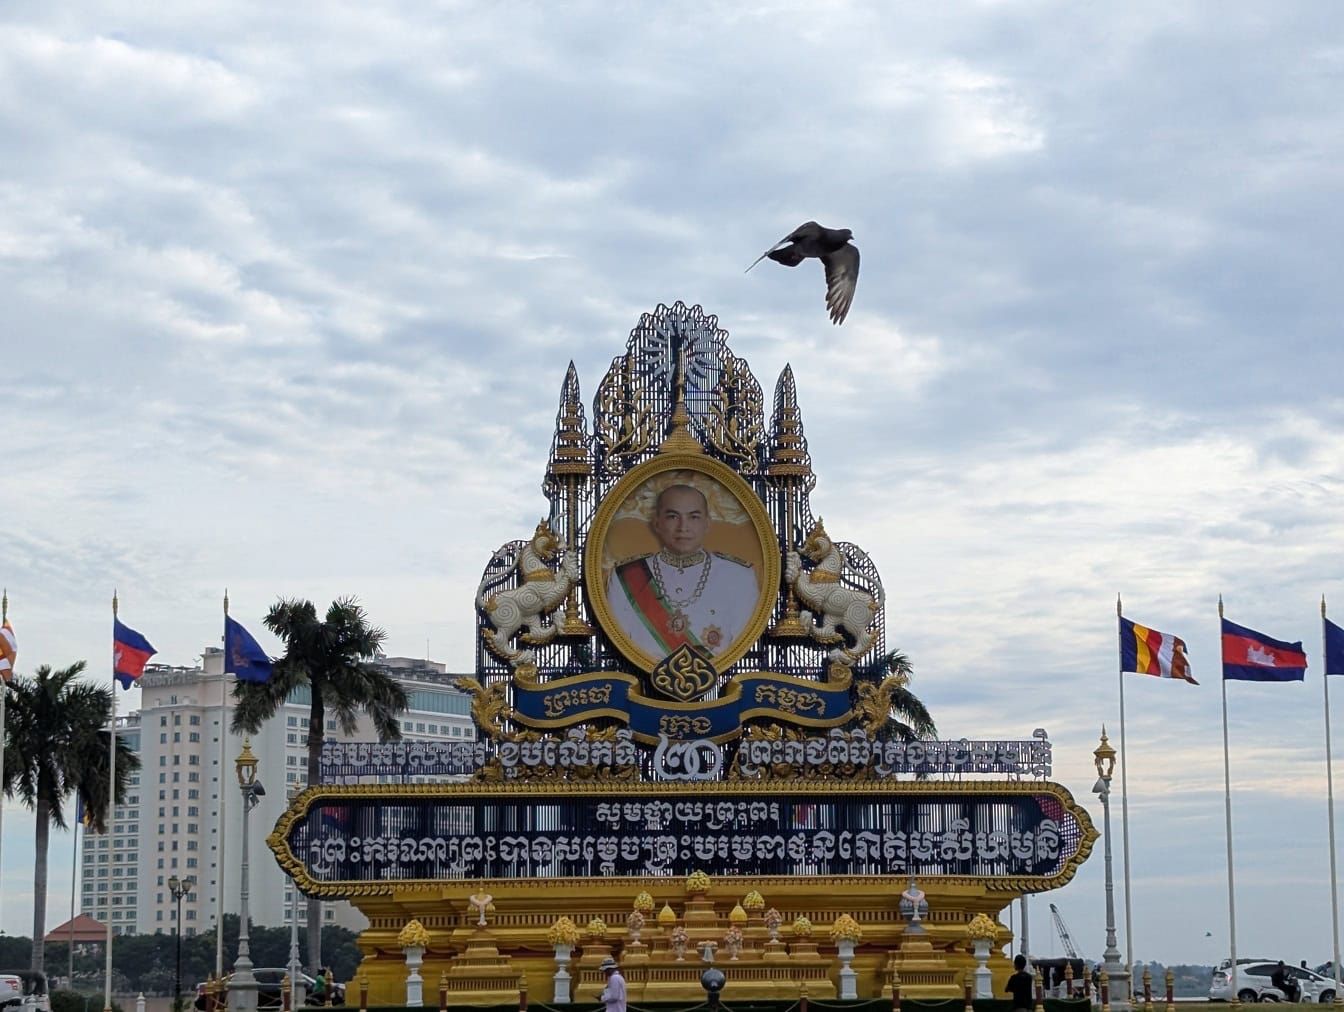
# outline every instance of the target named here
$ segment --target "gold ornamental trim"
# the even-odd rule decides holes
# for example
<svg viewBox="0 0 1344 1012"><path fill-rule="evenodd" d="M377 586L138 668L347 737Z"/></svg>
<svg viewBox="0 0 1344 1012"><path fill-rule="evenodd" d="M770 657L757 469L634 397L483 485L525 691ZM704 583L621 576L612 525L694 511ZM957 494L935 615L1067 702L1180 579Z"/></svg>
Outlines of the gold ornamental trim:
<svg viewBox="0 0 1344 1012"><path fill-rule="evenodd" d="M615 620L606 593L603 553L608 533L619 509L628 497L647 482L669 472L686 471L704 475L724 487L745 510L761 548L760 596L750 619L737 638L711 659L715 672L722 673L748 652L765 630L779 594L782 564L777 539L766 508L750 484L728 465L706 455L681 452L664 452L628 471L606 495L593 517L584 548L584 583L591 611L597 622L620 652L636 667L646 673L651 673L663 659L650 655L638 647Z"/></svg>
<svg viewBox="0 0 1344 1012"><path fill-rule="evenodd" d="M398 799L508 798L515 795L546 796L558 800L568 797L596 797L608 800L657 798L671 801L743 794L743 782L628 782L605 780L584 782L550 781L541 789L536 782L499 783L321 786L302 790L278 820L266 841L280 865L305 895L318 898L389 897L417 894L446 899L461 883L437 879L392 879L373 882L342 880L321 883L311 877L302 861L288 848L288 835L316 807L346 799L384 799L394 805ZM938 782L912 781L784 781L770 784L770 795L782 797L814 797L821 792L835 796L966 796L968 801L979 795L1018 796L1049 795L1077 821L1081 835L1077 850L1054 876L926 876L948 886L972 886L990 893L1024 894L1050 891L1069 883L1101 837L1087 812L1064 786L1053 782L1014 781ZM509 889L544 894L566 889L580 894L611 885L610 877L591 877L483 879L476 883L487 890ZM889 889L891 875L807 876L808 885L821 889ZM797 886L797 876L719 876L719 883L744 883L764 893ZM621 882L631 890L654 889L667 885L667 877L633 876Z"/></svg>

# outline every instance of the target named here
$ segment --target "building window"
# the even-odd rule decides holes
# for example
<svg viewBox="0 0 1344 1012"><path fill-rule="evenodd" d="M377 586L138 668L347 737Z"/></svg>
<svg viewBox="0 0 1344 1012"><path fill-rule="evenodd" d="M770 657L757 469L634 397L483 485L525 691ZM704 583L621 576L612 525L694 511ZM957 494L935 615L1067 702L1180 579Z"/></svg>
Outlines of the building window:
<svg viewBox="0 0 1344 1012"><path fill-rule="evenodd" d="M167 732L163 732L160 736L160 744L167 744L168 737Z"/></svg>
<svg viewBox="0 0 1344 1012"><path fill-rule="evenodd" d="M190 716L189 723L192 726L201 726L201 719L199 715L194 714Z"/></svg>

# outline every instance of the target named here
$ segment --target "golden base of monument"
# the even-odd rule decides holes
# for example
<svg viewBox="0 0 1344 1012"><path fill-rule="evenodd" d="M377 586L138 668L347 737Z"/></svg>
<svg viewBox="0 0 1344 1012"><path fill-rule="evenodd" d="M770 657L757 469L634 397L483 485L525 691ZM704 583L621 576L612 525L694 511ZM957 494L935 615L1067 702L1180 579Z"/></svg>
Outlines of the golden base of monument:
<svg viewBox="0 0 1344 1012"><path fill-rule="evenodd" d="M890 995L895 976L899 977L902 998L929 999L958 998L963 996L962 982L965 971L950 968L942 953L936 953L926 931L918 924L912 924L903 931L900 949L889 956L884 973L885 980L883 994Z"/></svg>
<svg viewBox="0 0 1344 1012"><path fill-rule="evenodd" d="M471 937L464 952L452 958L443 980L451 1004L498 1004L516 1001L524 975L513 966L509 956L500 953L495 940L487 930L478 928ZM427 995L433 993L434 976L425 973Z"/></svg>
<svg viewBox="0 0 1344 1012"><path fill-rule="evenodd" d="M1018 893L990 892L980 883L922 880L933 912L922 921L923 934L908 934L898 911L902 882L856 884L829 879L734 879L731 896L688 895L681 881L584 880L578 883L489 883L494 908L488 929L480 929L465 896L477 883L436 884L436 890L398 891L395 895L352 898L371 922L358 941L365 957L358 972L369 977L371 1006L404 1002L406 970L396 935L411 917L418 919L432 935L422 970L427 1000L435 993L440 974L446 974L451 1004L502 1004L515 1001L524 976L533 1002L552 1003L557 962L546 934L558 916L568 916L581 930L597 917L610 926L603 941L585 939L575 946L568 968L573 1002L594 1002L605 983L598 966L611 953L620 961L630 1001L704 1001L699 975L708 967L698 945L710 941L717 947L713 965L726 975L726 997L797 1000L805 986L810 998L828 1000L837 997L841 962L827 931L836 918L847 912L862 926L863 936L851 963L860 997L889 996L892 973L899 973L903 997L959 998L964 974L975 967L965 927L978 912L994 918ZM668 904L677 914L675 922L657 923L651 915L637 942L615 927L627 918L636 892L649 891L659 909ZM771 939L759 911L752 911L747 922L732 925L728 914L743 893L756 889L784 916L778 939ZM998 992L1012 970L1000 948L1011 936L1003 927L989 962ZM743 934L742 946L735 961L723 940L734 925ZM800 915L814 924L811 938L798 938L790 928ZM672 937L676 928L686 933L679 961ZM729 888L718 880L715 892Z"/></svg>

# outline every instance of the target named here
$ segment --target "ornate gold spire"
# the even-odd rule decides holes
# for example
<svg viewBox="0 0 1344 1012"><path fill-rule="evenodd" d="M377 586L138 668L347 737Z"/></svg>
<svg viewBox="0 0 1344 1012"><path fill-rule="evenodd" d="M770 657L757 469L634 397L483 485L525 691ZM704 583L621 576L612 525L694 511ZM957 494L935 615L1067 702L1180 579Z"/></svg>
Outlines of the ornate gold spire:
<svg viewBox="0 0 1344 1012"><path fill-rule="evenodd" d="M815 481L797 400L795 379L790 365L786 365L778 380L770 431L768 474L774 477L791 477L800 479L808 490L815 486Z"/></svg>
<svg viewBox="0 0 1344 1012"><path fill-rule="evenodd" d="M702 447L689 430L690 418L686 407L685 358L684 351L678 351L674 364L673 383L674 407L669 421L671 430L659 447L659 453L689 453L700 454L704 452Z"/></svg>
<svg viewBox="0 0 1344 1012"><path fill-rule="evenodd" d="M547 473L548 484L563 475L575 475L585 477L592 474L593 464L589 448L586 422L575 365L570 361L562 388L554 438Z"/></svg>

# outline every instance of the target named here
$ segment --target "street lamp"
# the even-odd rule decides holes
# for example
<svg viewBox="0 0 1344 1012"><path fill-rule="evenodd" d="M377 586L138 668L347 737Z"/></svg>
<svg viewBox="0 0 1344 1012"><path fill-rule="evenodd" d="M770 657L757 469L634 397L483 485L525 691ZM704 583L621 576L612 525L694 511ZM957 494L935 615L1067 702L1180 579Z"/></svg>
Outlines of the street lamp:
<svg viewBox="0 0 1344 1012"><path fill-rule="evenodd" d="M1099 747L1094 751L1095 766L1099 777L1092 790L1101 798L1104 816L1104 855L1106 914L1106 946L1103 955L1103 966L1109 979L1111 1008L1117 1012L1126 1012L1130 1007L1130 987L1127 968L1121 961L1118 949L1115 923L1110 810L1109 805L1111 780L1116 762L1116 750L1110 745L1103 726Z"/></svg>
<svg viewBox="0 0 1344 1012"><path fill-rule="evenodd" d="M251 751L249 739L245 737L242 751L235 761L237 777L243 800L241 877L240 900L240 921L238 953L229 983L228 1007L233 1012L254 1012L257 1008L257 985L252 970L249 949L249 913L248 909L249 887L248 832L250 813L265 793L264 787L256 780L257 758Z"/></svg>
<svg viewBox="0 0 1344 1012"><path fill-rule="evenodd" d="M300 978L300 964L298 929L299 911L299 894L296 882L292 874L290 877L292 897L289 966L292 999L291 1008L298 1009L303 1007L304 1001L303 991L304 985ZM289 801L292 806L298 793L298 786L292 786L288 793Z"/></svg>
<svg viewBox="0 0 1344 1012"><path fill-rule="evenodd" d="M174 1009L179 1006L182 991L181 982L182 951L181 934L181 915L183 898L191 893L196 880L194 875L190 875L181 880L174 874L168 880L168 886L176 907L176 960L174 1002Z"/></svg>

